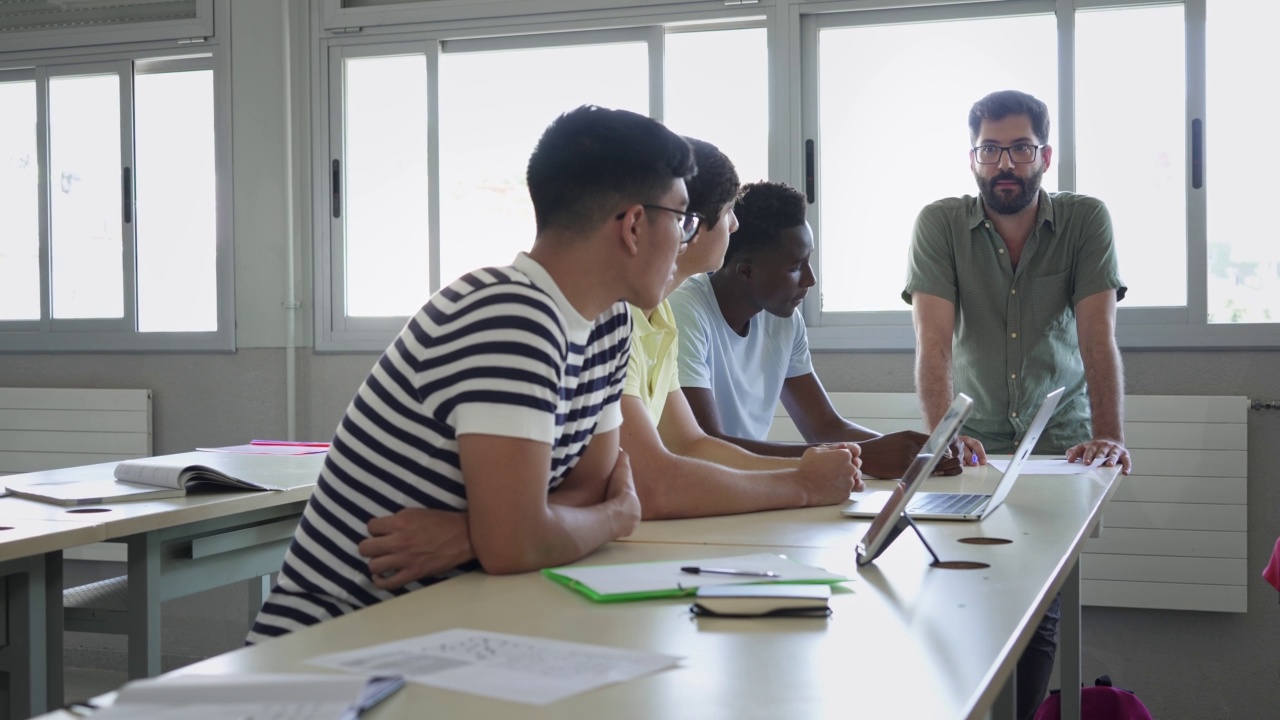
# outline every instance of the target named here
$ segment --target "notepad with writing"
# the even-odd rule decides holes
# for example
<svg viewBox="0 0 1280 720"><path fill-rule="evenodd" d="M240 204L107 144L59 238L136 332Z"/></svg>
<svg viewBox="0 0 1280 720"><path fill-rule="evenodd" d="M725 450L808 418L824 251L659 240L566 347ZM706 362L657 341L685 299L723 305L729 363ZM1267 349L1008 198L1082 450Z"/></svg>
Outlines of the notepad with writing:
<svg viewBox="0 0 1280 720"><path fill-rule="evenodd" d="M692 595L701 587L758 583L799 583L830 584L844 582L851 578L816 567L796 562L782 555L767 553L748 555L608 565L575 565L544 569L543 574L550 579L574 590L597 602L612 602ZM728 568L757 573L774 573L773 577L717 574L692 574L681 569L687 567Z"/></svg>
<svg viewBox="0 0 1280 720"><path fill-rule="evenodd" d="M712 586L699 588L691 609L696 614L705 616L734 617L823 617L831 613L828 603L831 594L830 585L798 584L755 584L751 585Z"/></svg>
<svg viewBox="0 0 1280 720"><path fill-rule="evenodd" d="M114 477L85 476L67 471L44 471L6 478L6 487L13 496L66 506L96 505L117 502L183 497L191 487L205 485L236 490L273 491L281 488L247 480L218 467L217 457L198 453L183 454L133 459L118 463L113 470Z"/></svg>

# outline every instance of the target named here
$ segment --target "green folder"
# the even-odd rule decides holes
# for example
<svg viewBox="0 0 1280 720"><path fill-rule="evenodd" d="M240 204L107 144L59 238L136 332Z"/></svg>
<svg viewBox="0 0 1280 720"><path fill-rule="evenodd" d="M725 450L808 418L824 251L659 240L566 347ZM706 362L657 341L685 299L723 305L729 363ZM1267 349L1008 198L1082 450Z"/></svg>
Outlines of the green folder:
<svg viewBox="0 0 1280 720"><path fill-rule="evenodd" d="M694 595L700 586L772 583L834 584L849 581L849 577L792 561L782 556L764 553L727 558L695 559L590 566L574 565L543 569L542 574L551 580L582 594L594 602L607 603ZM753 570L766 569L779 573L779 578L750 577L746 576L737 577L709 574L684 574L679 569L684 566L745 568Z"/></svg>

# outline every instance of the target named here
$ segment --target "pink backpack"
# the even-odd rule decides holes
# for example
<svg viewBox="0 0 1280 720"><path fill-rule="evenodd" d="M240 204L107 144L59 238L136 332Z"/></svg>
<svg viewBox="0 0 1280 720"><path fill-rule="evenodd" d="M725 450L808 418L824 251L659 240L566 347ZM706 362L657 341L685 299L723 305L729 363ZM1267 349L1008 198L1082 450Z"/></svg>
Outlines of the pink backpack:
<svg viewBox="0 0 1280 720"><path fill-rule="evenodd" d="M1095 686L1081 688L1081 720L1154 720L1146 707L1131 691L1113 686L1109 677L1105 675L1095 680ZM1060 720L1061 691L1053 690L1036 711L1034 720Z"/></svg>

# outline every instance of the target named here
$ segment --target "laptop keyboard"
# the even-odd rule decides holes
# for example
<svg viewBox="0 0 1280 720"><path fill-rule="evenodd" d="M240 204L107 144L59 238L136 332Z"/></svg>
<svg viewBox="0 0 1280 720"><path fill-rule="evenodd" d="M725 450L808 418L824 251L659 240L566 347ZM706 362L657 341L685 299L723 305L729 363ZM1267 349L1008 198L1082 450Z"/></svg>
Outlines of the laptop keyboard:
<svg viewBox="0 0 1280 720"><path fill-rule="evenodd" d="M955 514L962 515L976 513L989 499L990 495L963 493L930 493L913 502L908 509L909 513Z"/></svg>

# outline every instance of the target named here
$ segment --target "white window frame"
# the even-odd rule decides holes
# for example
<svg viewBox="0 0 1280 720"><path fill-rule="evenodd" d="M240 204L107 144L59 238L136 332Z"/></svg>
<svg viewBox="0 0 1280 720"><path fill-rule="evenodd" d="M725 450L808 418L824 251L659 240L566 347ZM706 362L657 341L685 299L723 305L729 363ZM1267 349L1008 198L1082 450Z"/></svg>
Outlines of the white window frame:
<svg viewBox="0 0 1280 720"><path fill-rule="evenodd" d="M217 330L202 332L141 332L137 330L136 243L135 223L123 223L124 309L123 318L87 319L59 319L51 317L50 278L50 201L47 181L42 182L39 192L41 319L28 321L0 321L0 352L73 352L196 351L227 352L235 350L231 169L230 57L227 51L230 23L226 0L216 0L219 11L214 19L215 0L198 0L196 8L204 14L191 21L156 23L157 27L119 27L103 33L91 28L73 35L71 30L26 33L22 36L43 36L45 42L79 40L81 47L0 54L0 78L36 79L37 143L43 177L49 166L47 79L107 71L119 72L121 83L121 164L133 169L136 165L133 150L133 76L196 67L214 70L214 106L217 220L216 241ZM103 39L146 38L126 45L102 44ZM189 36L193 29L207 33L203 36Z"/></svg>

